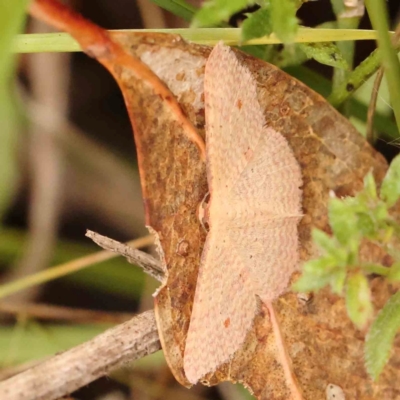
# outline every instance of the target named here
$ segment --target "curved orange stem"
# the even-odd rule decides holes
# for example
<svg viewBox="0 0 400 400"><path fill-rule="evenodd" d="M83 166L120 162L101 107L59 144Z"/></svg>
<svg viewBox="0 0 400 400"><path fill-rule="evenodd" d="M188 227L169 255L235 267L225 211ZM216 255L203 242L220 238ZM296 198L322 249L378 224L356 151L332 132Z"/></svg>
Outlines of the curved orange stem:
<svg viewBox="0 0 400 400"><path fill-rule="evenodd" d="M177 100L173 94L164 83L148 66L139 59L131 54L129 54L117 43L112 40L107 31L86 19L71 9L55 0L34 0L30 6L30 13L34 16L54 26L71 34L78 42L86 53L92 57L96 58L115 77L114 70L116 66L122 66L131 70L139 80L141 79L151 86L156 94L158 95L167 103L176 119L182 126L185 134L199 149L202 159L205 160L205 143L193 125L185 115Z"/></svg>

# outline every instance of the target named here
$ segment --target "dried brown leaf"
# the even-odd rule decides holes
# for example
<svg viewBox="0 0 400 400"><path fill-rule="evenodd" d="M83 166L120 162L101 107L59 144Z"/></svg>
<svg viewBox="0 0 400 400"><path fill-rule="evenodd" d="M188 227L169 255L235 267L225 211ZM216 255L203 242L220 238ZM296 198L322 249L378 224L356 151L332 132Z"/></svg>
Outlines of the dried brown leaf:
<svg viewBox="0 0 400 400"><path fill-rule="evenodd" d="M122 89L133 124L138 152L147 223L157 235L161 258L166 268L166 280L155 299L157 322L164 353L174 375L183 384L189 386L183 371L183 356L202 249L206 235L197 218L197 208L207 192L205 169L200 153L181 123L168 105L168 99L137 75L129 62L120 64L121 58L112 58L109 53L104 53L104 42L93 54L110 69ZM302 170L303 182L303 211L305 215L299 226L300 254L302 262L317 254L311 240L311 228L319 228L329 232L327 206L330 190L340 197L353 195L363 187L363 178L372 167L377 182L381 181L387 167L386 162L360 135L353 126L321 97L301 83L275 67L245 54L235 51L239 61L249 69L257 82L257 95L268 125L287 139ZM400 395L400 382L396 377L400 355L398 342L390 362L377 384L371 381L364 370L363 349L364 334L356 330L347 317L344 301L325 289L306 302L303 297L288 292L273 303L276 320L293 371L305 399L325 399L331 388L342 389L347 399L397 399ZM204 137L204 112L203 91L204 67L211 48L187 43L179 37L170 35L119 33L111 37L129 53L145 62L173 92L184 112L200 134ZM283 368L282 355L265 308L261 308L243 346L231 360L205 379L205 383L212 385L222 381L242 382L260 399L294 399ZM395 289L377 278L373 283L373 294L376 304L381 306ZM378 249L366 247L365 258L380 260L385 256Z"/></svg>

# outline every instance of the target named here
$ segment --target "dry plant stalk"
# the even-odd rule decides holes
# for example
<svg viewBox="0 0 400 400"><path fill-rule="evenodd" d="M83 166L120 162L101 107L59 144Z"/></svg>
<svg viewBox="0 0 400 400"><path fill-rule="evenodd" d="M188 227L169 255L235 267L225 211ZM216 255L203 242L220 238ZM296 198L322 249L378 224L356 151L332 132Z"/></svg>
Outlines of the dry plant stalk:
<svg viewBox="0 0 400 400"><path fill-rule="evenodd" d="M108 312L85 309L63 307L38 303L16 303L8 301L6 302L0 302L0 313L9 314L19 316L21 315L41 319L62 320L71 322L98 323L103 324L105 323L116 324L124 322L133 317L133 313Z"/></svg>
<svg viewBox="0 0 400 400"><path fill-rule="evenodd" d="M86 236L92 239L97 244L105 250L118 254L126 258L129 263L140 266L144 271L146 273L161 283L164 276L164 271L160 262L148 254L144 252L131 247L127 244L123 244L117 241L104 236L87 229Z"/></svg>
<svg viewBox="0 0 400 400"><path fill-rule="evenodd" d="M113 370L161 349L153 311L147 311L118 326L108 330L95 338L72 349L57 355L19 374L0 383L0 399L15 400L56 400L86 385L96 379L108 374Z"/></svg>

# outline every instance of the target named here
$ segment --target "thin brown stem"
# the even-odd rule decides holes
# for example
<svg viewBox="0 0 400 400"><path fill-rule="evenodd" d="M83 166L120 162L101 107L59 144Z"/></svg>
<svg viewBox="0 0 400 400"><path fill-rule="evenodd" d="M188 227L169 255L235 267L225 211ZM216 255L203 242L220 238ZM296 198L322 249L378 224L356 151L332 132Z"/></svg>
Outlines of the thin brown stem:
<svg viewBox="0 0 400 400"><path fill-rule="evenodd" d="M366 138L371 145L375 142L374 125L373 127L374 120L374 116L378 97L379 90L384 74L384 70L381 66L378 71L374 82L367 114L367 123Z"/></svg>
<svg viewBox="0 0 400 400"><path fill-rule="evenodd" d="M49 281L78 271L89 266L114 258L116 255L108 251L100 251L71 261L26 277L0 286L0 298L3 298L17 292ZM153 241L153 236L149 235L149 236L133 240L129 244L134 247L141 247L150 245Z"/></svg>
<svg viewBox="0 0 400 400"><path fill-rule="evenodd" d="M137 78L145 81L164 102L170 109L176 120L183 128L185 134L199 149L202 159L205 160L205 145L204 141L188 118L187 118L177 100L173 94L160 78L144 63L139 59L131 54L126 53L122 47L111 39L107 31L85 19L82 16L55 0L36 0L31 3L30 9L30 13L34 16L58 28L69 32L78 42L87 54L97 59L118 81L118 77L115 73L115 66L127 68L133 72Z"/></svg>
<svg viewBox="0 0 400 400"><path fill-rule="evenodd" d="M15 315L23 314L30 317L48 320L62 320L72 322L97 323L106 323L115 324L124 322L133 317L133 314L126 313L108 312L74 308L56 306L47 304L27 303L2 302L0 305L0 313Z"/></svg>
<svg viewBox="0 0 400 400"><path fill-rule="evenodd" d="M291 397L290 400L304 400L300 387L298 383L295 375L293 371L291 360L286 347L284 337L283 339L281 329L272 303L269 302L264 305L267 310L270 317L270 321L272 326L276 345L277 345L277 357L280 362L282 367L284 371L286 381L291 393Z"/></svg>
<svg viewBox="0 0 400 400"><path fill-rule="evenodd" d="M93 381L128 363L160 350L161 346L159 341L155 318L153 311L148 311L122 324L110 329L93 339L67 351L57 355L7 380L0 383L0 399L15 400L54 400L71 393Z"/></svg>

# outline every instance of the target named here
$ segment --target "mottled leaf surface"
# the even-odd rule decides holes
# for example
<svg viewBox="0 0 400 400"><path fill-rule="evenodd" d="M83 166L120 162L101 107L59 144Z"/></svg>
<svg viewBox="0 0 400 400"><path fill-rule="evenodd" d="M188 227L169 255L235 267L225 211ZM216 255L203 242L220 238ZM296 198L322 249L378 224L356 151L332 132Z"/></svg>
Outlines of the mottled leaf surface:
<svg viewBox="0 0 400 400"><path fill-rule="evenodd" d="M364 176L372 169L377 182L381 181L387 168L382 156L375 152L343 116L339 114L321 97L277 68L239 52L235 52L240 63L245 63L257 82L257 96L269 127L281 133L287 139L302 170L303 182L303 218L299 225L300 257L304 262L318 253L311 240L311 228L318 228L329 232L327 205L331 190L338 196L350 196L362 189ZM149 145L143 156L153 160L147 167L144 188L153 183L153 191L145 190L147 203L152 206L149 210L148 221L158 233L167 270L167 281L156 297L157 321L165 355L175 376L181 383L188 385L183 368L183 357L205 233L197 221L195 202L200 203L206 192L204 164L196 155L197 149L190 141L184 141L182 155L188 150L184 171L170 158L167 165L153 159L150 153L155 151ZM274 306L291 362L305 399L324 398L328 384L338 384L349 398L374 399L376 394L383 399L395 399L398 388L391 368L385 369L378 383L373 383L364 374L363 353L364 337L356 329L348 318L344 300L324 289L305 304L293 293L287 293L275 302ZM201 132L204 127L204 102L203 91L204 69L210 48L187 43L178 37L162 35L136 35L118 34L118 41L148 64L167 84L183 106L191 120ZM259 399L288 399L290 392L280 360L268 315L262 309L255 319L242 347L231 360L205 379L205 383L214 384L226 380L243 382ZM136 128L136 141L149 140L154 141L163 134L163 141L174 140L176 130L155 130L150 139L149 130L143 125L141 132ZM373 296L375 303L383 304L391 290L377 279ZM168 177L174 176L178 186L160 184L160 169L164 169L168 165ZM378 260L385 255L378 251L367 251L369 258ZM187 192L193 193L192 203L181 203ZM142 119L150 108L144 106L136 118ZM181 213L184 209L191 218L182 218ZM400 357L397 349L393 363ZM171 147L165 146L162 151L171 151ZM146 117L151 121L153 113ZM177 150L174 143L172 153ZM190 252L180 251L189 248Z"/></svg>
<svg viewBox="0 0 400 400"><path fill-rule="evenodd" d="M327 43L309 43L299 44L301 50L305 53L308 58L311 58L323 64L331 66L337 68L346 69L350 68L347 63L339 49L334 43L329 42Z"/></svg>
<svg viewBox="0 0 400 400"><path fill-rule="evenodd" d="M243 21L242 28L242 40L244 41L265 36L266 36L272 33L272 28L271 13L269 7L267 8L262 8L248 15L248 18Z"/></svg>
<svg viewBox="0 0 400 400"><path fill-rule="evenodd" d="M158 329L166 358L175 377L184 385L189 385L183 371L183 357L197 280L199 263L206 235L197 218L197 208L207 191L206 172L198 148L189 137L182 121L171 110L172 99L165 94L160 97L159 87L148 83L155 80L148 74L145 80L139 78L132 64L138 58L145 62L165 83L178 100L183 110L201 135L204 130L204 97L203 93L204 67L211 48L187 43L177 36L146 34L119 33L112 37L120 45L111 42L107 34L98 28L76 25L76 18L68 14L64 28L71 30L86 51L100 60L116 78L123 92L135 133L147 221L156 234L167 278L155 298ZM387 168L382 156L373 150L345 118L338 113L321 97L277 68L235 50L239 63L245 64L257 83L257 97L268 126L286 138L302 170L303 184L303 216L299 228L300 259L306 261L318 253L311 240L311 230L316 227L329 233L327 203L331 190L338 196L352 196L363 187L363 177L372 169L377 183L381 181ZM347 316L344 300L325 289L306 301L290 291L273 303L282 338L296 378L305 399L324 399L329 388L339 387L348 399L397 399L400 395L400 383L396 366L400 363L399 344L395 342L393 356L376 384L368 378L363 365L364 335L356 330ZM234 382L240 381L260 399L289 399L290 391L269 317L261 307L241 348L230 361L205 378L205 383L212 384L227 380ZM382 307L395 289L376 278L372 283L372 296L376 308ZM371 262L380 261L384 254L378 249L367 247L364 256Z"/></svg>

